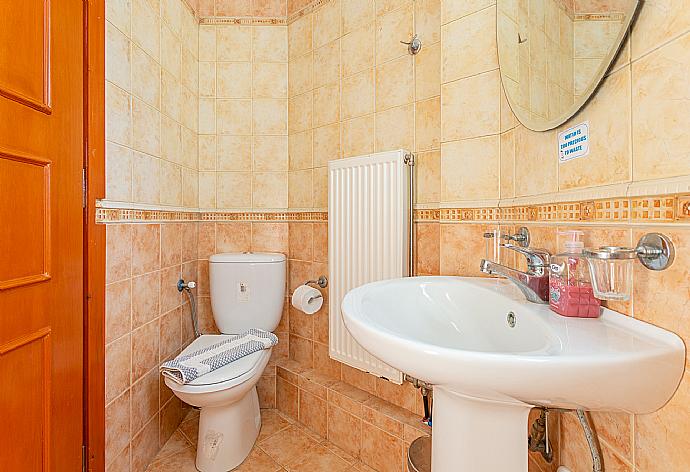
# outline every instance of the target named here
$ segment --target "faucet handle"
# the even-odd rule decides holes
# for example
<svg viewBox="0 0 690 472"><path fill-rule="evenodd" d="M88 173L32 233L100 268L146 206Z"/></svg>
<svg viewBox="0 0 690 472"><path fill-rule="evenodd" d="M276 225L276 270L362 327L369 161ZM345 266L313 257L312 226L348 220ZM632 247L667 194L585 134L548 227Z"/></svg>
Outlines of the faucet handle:
<svg viewBox="0 0 690 472"><path fill-rule="evenodd" d="M534 272L544 269L548 266L550 260L551 254L547 251L543 249L524 247L508 243L501 244L501 247L514 251L526 257L527 259L529 269Z"/></svg>

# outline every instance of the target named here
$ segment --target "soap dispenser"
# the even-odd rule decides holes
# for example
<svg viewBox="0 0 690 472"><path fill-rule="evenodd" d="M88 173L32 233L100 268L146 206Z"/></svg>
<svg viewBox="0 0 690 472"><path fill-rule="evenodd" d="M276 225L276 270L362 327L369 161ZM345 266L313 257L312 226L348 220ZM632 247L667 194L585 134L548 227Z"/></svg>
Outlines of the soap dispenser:
<svg viewBox="0 0 690 472"><path fill-rule="evenodd" d="M549 284L549 300L551 309L558 314L569 317L594 318L600 316L600 301L594 296L587 258L583 255L584 244L580 239L584 232L575 230L571 230L558 233L567 237L565 244L565 252L552 256L550 263Z"/></svg>

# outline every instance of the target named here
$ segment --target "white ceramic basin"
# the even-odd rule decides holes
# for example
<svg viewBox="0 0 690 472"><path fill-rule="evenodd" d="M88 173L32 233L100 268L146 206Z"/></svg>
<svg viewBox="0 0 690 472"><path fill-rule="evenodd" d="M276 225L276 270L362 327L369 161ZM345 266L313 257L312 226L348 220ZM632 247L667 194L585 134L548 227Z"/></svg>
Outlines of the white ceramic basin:
<svg viewBox="0 0 690 472"><path fill-rule="evenodd" d="M376 282L351 290L344 299L342 309L345 325L359 343L372 354L409 375L434 384L433 451L433 472L464 470L475 472L527 471L527 416L532 405L555 408L624 411L637 414L648 413L661 408L674 394L684 370L685 347L681 339L673 333L606 309L599 319L566 318L551 312L547 305L530 304L510 282L499 279L447 277L419 277ZM515 314L515 324L512 328L507 321L510 311ZM500 441L502 454L496 454L496 441Z"/></svg>

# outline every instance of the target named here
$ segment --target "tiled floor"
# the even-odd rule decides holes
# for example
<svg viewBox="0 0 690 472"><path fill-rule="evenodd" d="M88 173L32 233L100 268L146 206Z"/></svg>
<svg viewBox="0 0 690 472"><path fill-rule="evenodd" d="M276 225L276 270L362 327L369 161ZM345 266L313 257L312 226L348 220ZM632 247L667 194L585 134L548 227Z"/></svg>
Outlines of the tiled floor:
<svg viewBox="0 0 690 472"><path fill-rule="evenodd" d="M374 470L359 462L337 447L310 432L303 427L272 409L263 409L262 414L262 428L255 447L242 465L233 470L239 472L375 472ZM195 446L197 441L198 423L198 412L192 410L149 467L147 472L195 472Z"/></svg>

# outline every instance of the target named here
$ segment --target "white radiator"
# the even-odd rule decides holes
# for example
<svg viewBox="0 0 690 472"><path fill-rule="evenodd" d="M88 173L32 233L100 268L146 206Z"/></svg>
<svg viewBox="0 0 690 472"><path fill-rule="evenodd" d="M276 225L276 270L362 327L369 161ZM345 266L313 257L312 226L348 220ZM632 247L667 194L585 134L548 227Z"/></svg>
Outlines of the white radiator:
<svg viewBox="0 0 690 472"><path fill-rule="evenodd" d="M396 383L402 383L402 373L371 355L356 342L347 330L342 319L341 304L346 292L366 283L410 275L410 252L411 230L410 222L411 200L410 188L411 168L405 162L406 152L401 150L331 161L329 167L329 283L330 287L329 322L329 341L331 358Z"/></svg>

